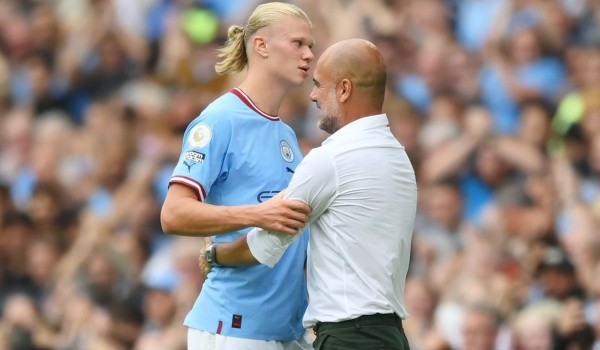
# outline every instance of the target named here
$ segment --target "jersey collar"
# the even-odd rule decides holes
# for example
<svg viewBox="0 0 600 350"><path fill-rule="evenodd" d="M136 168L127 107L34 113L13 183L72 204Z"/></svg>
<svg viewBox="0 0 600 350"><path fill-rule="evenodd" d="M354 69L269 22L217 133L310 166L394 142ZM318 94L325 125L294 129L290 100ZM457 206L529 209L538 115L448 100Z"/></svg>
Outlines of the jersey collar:
<svg viewBox="0 0 600 350"><path fill-rule="evenodd" d="M237 96L239 98L249 107L260 115L272 121L277 121L281 119L277 116L274 116L260 110L254 103L241 89L237 88L233 88L230 92Z"/></svg>

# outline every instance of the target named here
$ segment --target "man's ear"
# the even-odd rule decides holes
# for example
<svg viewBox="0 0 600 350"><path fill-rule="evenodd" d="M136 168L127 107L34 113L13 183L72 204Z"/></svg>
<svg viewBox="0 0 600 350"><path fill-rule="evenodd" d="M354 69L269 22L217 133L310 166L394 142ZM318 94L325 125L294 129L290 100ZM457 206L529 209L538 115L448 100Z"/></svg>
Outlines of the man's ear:
<svg viewBox="0 0 600 350"><path fill-rule="evenodd" d="M339 97L339 101L342 103L348 100L352 91L353 86L351 81L348 79L342 79L338 85Z"/></svg>
<svg viewBox="0 0 600 350"><path fill-rule="evenodd" d="M266 41L264 37L256 35L252 40L252 46L253 48L261 57L266 58L268 57L268 50Z"/></svg>

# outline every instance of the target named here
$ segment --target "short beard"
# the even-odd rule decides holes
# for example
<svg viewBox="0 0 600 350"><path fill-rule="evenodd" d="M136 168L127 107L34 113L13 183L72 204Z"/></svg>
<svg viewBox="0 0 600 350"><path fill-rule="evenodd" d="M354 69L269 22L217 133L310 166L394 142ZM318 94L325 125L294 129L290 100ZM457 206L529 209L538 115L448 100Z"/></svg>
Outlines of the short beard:
<svg viewBox="0 0 600 350"><path fill-rule="evenodd" d="M340 129L338 118L334 116L330 115L323 115L319 121L318 126L319 128L329 134L333 134Z"/></svg>
<svg viewBox="0 0 600 350"><path fill-rule="evenodd" d="M326 103L321 108L321 117L317 126L322 130L330 134L334 133L340 129L340 125L339 118L340 111L336 101L335 90L331 90L327 98Z"/></svg>

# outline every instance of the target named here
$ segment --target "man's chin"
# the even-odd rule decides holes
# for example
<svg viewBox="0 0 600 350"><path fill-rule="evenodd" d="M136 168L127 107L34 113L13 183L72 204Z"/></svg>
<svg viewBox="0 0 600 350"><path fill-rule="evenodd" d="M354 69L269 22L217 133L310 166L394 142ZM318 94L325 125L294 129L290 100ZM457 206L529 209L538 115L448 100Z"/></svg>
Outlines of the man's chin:
<svg viewBox="0 0 600 350"><path fill-rule="evenodd" d="M331 125L319 122L317 126L318 126L319 129L331 135L332 134L336 131L337 131L335 127Z"/></svg>

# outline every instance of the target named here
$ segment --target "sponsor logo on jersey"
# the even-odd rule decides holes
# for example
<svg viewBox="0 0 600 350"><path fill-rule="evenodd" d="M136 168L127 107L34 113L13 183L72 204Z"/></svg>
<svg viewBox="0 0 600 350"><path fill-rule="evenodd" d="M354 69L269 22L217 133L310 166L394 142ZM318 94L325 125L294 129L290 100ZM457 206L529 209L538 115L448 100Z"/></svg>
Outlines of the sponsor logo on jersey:
<svg viewBox="0 0 600 350"><path fill-rule="evenodd" d="M281 154L284 160L289 163L293 162L294 158L294 155L292 150L288 143L284 140L281 140L280 145Z"/></svg>
<svg viewBox="0 0 600 350"><path fill-rule="evenodd" d="M205 158L205 154L200 152L194 151L187 151L184 156L185 159L188 160L192 161L196 163L203 163L203 162Z"/></svg>
<svg viewBox="0 0 600 350"><path fill-rule="evenodd" d="M200 148L206 146L210 141L212 137L212 133L211 128L206 124L202 123L193 127L189 134L188 141L191 146Z"/></svg>
<svg viewBox="0 0 600 350"><path fill-rule="evenodd" d="M184 155L184 159L183 164L187 166L188 170L188 172L191 172L191 167L199 163L203 163L205 158L205 154L200 152L194 151L186 151Z"/></svg>
<svg viewBox="0 0 600 350"><path fill-rule="evenodd" d="M257 201L260 203L270 199L279 193L281 191L261 191L257 196Z"/></svg>

